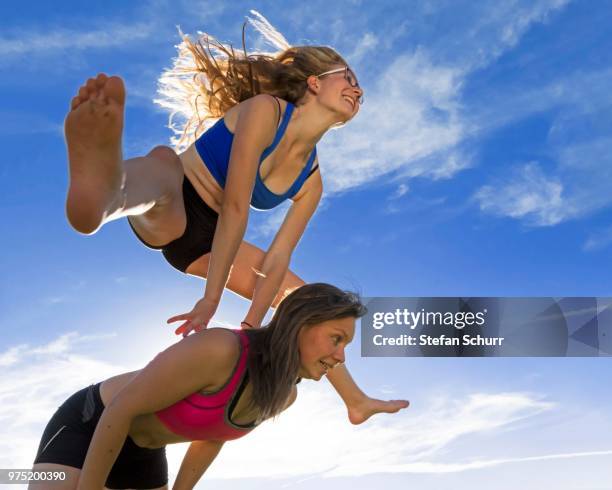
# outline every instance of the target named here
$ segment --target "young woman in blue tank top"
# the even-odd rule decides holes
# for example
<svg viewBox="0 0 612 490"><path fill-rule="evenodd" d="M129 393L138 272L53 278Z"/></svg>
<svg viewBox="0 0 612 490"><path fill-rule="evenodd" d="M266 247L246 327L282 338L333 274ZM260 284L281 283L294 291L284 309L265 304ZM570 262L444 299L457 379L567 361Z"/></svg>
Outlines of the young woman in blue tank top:
<svg viewBox="0 0 612 490"><path fill-rule="evenodd" d="M329 129L348 123L357 113L364 96L356 77L341 56L328 46L291 46L262 17L254 25L282 50L274 55L239 55L206 34L195 44L185 36L173 68L160 78L161 104L185 116L186 122L173 142L179 153L167 146L157 146L146 156L123 161L121 147L125 93L122 79L101 74L88 80L73 99L65 123L70 175L66 214L73 227L81 233L93 234L106 222L126 216L136 235L149 247L161 250L168 262L182 272L206 278L205 293L190 312L170 318L168 322L183 321L176 333L186 334L206 327L216 310L225 287L253 301L243 323L244 328L259 327L269 307L275 307L286 293L305 283L288 269L291 255L320 201L322 186L315 145ZM396 412L408 404L403 400L382 401L368 397L357 387L344 365L327 376L346 404L350 421L357 424L379 412ZM269 250L265 252L243 240L250 208L270 209L289 198L293 202Z"/></svg>

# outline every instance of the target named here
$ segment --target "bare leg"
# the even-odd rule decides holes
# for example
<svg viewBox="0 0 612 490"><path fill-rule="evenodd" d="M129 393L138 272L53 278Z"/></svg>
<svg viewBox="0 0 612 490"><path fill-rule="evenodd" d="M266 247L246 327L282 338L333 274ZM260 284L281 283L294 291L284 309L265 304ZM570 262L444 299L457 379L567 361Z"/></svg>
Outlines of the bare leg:
<svg viewBox="0 0 612 490"><path fill-rule="evenodd" d="M185 225L184 209L181 197L183 173L179 158L171 148L157 147L146 156L122 161L121 141L125 100L125 89L121 79L100 74L94 79L89 79L72 101L65 123L65 132L68 151L70 178L66 207L68 220L76 230L87 234L95 232L105 222L127 215L138 216L133 223L142 237L153 245L166 243L181 235Z"/></svg>
<svg viewBox="0 0 612 490"><path fill-rule="evenodd" d="M395 400L387 401L371 398L362 392L355 382L343 364L328 372L327 377L347 406L349 420L354 424L360 424L376 413L394 413L408 406L408 400ZM247 299L251 300L257 277L256 271L261 270L265 254L261 249L247 242L243 241L233 264L226 288ZM278 294L274 301L272 307L276 307L285 295L292 290L306 283L292 272L288 271L284 279ZM193 262L187 269L187 273L206 278L210 253Z"/></svg>

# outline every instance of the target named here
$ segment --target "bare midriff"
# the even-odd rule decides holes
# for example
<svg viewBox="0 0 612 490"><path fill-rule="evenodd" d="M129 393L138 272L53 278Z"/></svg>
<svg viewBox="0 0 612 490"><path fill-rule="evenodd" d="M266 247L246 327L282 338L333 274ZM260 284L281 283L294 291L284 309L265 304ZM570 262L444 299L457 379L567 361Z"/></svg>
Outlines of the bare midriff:
<svg viewBox="0 0 612 490"><path fill-rule="evenodd" d="M196 149L193 143L182 153L178 155L182 163L185 175L191 183L198 194L215 212L219 213L222 205L224 192L206 166Z"/></svg>
<svg viewBox="0 0 612 490"><path fill-rule="evenodd" d="M173 443L188 442L189 440L172 432L153 414L137 415L132 421L128 434L137 445L144 448L158 448ZM140 371L134 371L115 376L104 381L100 387L100 394L105 408L121 390L132 381ZM242 425L248 424L257 418L257 413L247 407L251 394L251 384L248 382L232 414L232 422ZM214 391L222 387L231 373L222 373L226 377L220 376L219 384L205 387L206 391L202 390L202 394Z"/></svg>
<svg viewBox="0 0 612 490"><path fill-rule="evenodd" d="M275 194L284 194L300 174L310 155L310 151L306 153L298 153L290 142L294 140L290 124L284 136L272 153L267 156L259 167L260 176L266 187ZM195 144L191 144L179 157L182 163L184 172L198 194L212 209L219 213L222 205L224 192L211 173L195 148ZM231 133L235 132L237 121L242 104L238 104L227 111L224 117L224 121L227 128ZM284 110L286 110L286 102L281 101Z"/></svg>

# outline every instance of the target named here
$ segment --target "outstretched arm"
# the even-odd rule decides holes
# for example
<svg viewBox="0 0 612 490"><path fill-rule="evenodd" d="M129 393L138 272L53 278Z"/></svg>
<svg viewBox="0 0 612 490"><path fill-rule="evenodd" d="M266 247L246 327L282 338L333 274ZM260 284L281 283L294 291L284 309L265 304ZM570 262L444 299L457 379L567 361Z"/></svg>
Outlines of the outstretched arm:
<svg viewBox="0 0 612 490"><path fill-rule="evenodd" d="M320 174L317 170L306 182L296 197L270 247L266 254L254 288L251 305L244 321L255 327L259 327L278 293L279 289L288 270L292 254L306 228L320 201L322 193L322 184Z"/></svg>
<svg viewBox="0 0 612 490"><path fill-rule="evenodd" d="M184 457L172 490L191 490L196 484L204 473L212 463L221 450L223 445L223 441L193 441L190 445Z"/></svg>
<svg viewBox="0 0 612 490"><path fill-rule="evenodd" d="M176 332L186 335L192 330L199 330L206 327L216 310L229 276L230 271L245 233L247 225L250 201L261 154L273 139L276 129L275 124L276 104L271 96L259 95L245 101L239 115L232 144L223 199L214 235L204 296L196 305L191 312L172 317L168 322L183 320Z"/></svg>

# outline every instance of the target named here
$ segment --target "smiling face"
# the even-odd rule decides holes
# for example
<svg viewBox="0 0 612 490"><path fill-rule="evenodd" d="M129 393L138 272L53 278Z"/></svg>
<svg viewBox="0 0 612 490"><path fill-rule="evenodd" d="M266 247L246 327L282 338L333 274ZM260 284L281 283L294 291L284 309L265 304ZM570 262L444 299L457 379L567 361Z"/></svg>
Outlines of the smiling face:
<svg viewBox="0 0 612 490"><path fill-rule="evenodd" d="M340 122L346 122L352 119L356 115L360 108L359 98L363 95L363 90L358 86L353 87L345 75L344 65L335 65L330 67L328 71L339 69L339 72L327 74L318 77L314 77L310 82L311 86L315 89L317 97L320 103L338 114ZM357 78L349 68L349 76L356 84Z"/></svg>
<svg viewBox="0 0 612 490"><path fill-rule="evenodd" d="M326 374L328 370L345 361L345 346L352 341L355 331L355 317L346 317L327 321L308 327L301 328L298 338L300 357L300 364L299 377L320 380Z"/></svg>

